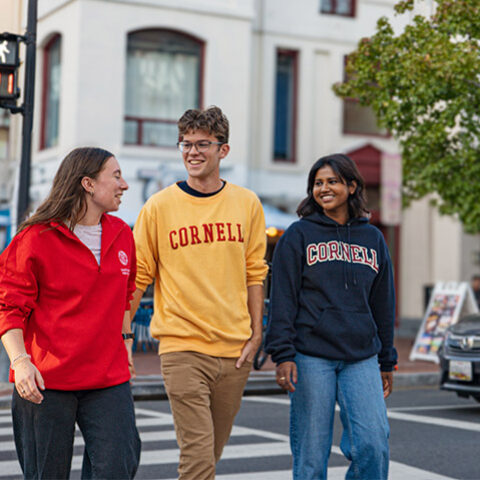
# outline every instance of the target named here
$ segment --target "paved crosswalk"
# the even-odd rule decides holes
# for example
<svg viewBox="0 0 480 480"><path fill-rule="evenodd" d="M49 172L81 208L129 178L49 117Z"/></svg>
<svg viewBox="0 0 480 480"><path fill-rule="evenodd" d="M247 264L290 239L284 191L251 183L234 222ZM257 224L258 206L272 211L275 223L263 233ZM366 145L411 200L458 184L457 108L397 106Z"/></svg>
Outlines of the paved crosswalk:
<svg viewBox="0 0 480 480"><path fill-rule="evenodd" d="M142 442L141 464L136 478L174 479L179 452L176 446L175 435L171 414L162 413L146 409L136 408L137 424ZM227 445L224 450L222 462L251 458L274 457L283 457L283 464L290 464L290 451L288 441L288 437L270 432L235 426L232 432L232 444ZM0 411L0 480L16 480L21 478L21 470L16 457L12 433L11 416L8 410ZM72 478L78 478L82 463L82 453L84 442L79 432L76 433L74 447L74 454L72 462ZM275 473L274 478L279 479L291 477L289 469L282 472L262 472L261 477L257 472L243 473L238 476L226 475L218 476L219 479L228 480L238 478L263 478L268 479L271 473ZM153 473L151 467L168 465L169 469L159 468Z"/></svg>
<svg viewBox="0 0 480 480"><path fill-rule="evenodd" d="M219 467L228 466L228 468L219 468L218 480L291 480L291 460L288 436L258 429L234 426L231 440L225 448ZM174 480L176 473L176 465L178 457L172 418L170 414L136 407L137 423L142 441L141 464L136 479ZM16 456L12 433L11 417L9 410L0 410L0 480L17 480L21 478L21 472ZM390 472L390 480L402 480L409 478L420 480L449 480L445 477L391 461ZM82 461L83 439L77 431L72 466L72 479L79 478ZM329 480L339 480L345 477L346 467L334 467L329 469ZM341 455L340 448L333 446L332 455ZM233 467L238 467L236 473L222 474L221 471L236 471ZM268 459L270 469L265 471L265 463Z"/></svg>

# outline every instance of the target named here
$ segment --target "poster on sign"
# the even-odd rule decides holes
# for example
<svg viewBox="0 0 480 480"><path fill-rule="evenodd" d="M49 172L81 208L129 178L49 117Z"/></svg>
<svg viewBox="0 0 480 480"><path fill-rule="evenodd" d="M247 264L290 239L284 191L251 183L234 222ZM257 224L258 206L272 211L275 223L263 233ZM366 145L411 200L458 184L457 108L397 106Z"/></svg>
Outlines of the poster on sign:
<svg viewBox="0 0 480 480"><path fill-rule="evenodd" d="M444 335L447 328L455 323L465 315L478 312L478 307L471 288L467 282L439 282L434 286L424 318L417 334L416 339L409 358L411 360L417 359L431 361L438 363L439 361L437 353L443 341Z"/></svg>

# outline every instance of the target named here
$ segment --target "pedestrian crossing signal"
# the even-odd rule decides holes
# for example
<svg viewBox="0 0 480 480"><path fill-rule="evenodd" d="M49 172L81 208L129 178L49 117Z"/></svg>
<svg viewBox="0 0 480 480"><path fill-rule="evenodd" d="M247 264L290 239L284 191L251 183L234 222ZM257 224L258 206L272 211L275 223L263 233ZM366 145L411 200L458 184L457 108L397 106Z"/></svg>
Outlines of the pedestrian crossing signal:
<svg viewBox="0 0 480 480"><path fill-rule="evenodd" d="M17 83L17 71L19 64L19 42L21 37L18 35L8 33L0 34L0 102L8 100L11 101L16 99L19 97L20 93Z"/></svg>
<svg viewBox="0 0 480 480"><path fill-rule="evenodd" d="M15 82L14 73L4 72L0 72L0 96L3 100L3 98L14 98L15 90Z"/></svg>

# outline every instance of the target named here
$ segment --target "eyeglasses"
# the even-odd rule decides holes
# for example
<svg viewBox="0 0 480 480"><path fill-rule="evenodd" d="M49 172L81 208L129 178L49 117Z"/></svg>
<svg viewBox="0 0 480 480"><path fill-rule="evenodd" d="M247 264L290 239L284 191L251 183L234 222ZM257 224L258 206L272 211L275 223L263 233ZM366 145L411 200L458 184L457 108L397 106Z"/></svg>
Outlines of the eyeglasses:
<svg viewBox="0 0 480 480"><path fill-rule="evenodd" d="M205 152L209 149L212 144L217 145L221 145L226 142L216 142L205 140L201 140L194 142L186 142L184 141L176 143L178 148L182 153L189 153L194 145L196 150L200 153Z"/></svg>

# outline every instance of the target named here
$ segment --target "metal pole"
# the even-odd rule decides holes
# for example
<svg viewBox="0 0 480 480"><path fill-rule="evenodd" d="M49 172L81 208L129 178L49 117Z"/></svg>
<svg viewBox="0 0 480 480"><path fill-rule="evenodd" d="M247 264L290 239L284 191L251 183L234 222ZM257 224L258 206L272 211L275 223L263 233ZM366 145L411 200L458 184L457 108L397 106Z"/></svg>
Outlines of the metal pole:
<svg viewBox="0 0 480 480"><path fill-rule="evenodd" d="M28 11L26 39L26 63L24 89L24 101L22 137L22 150L20 168L18 199L17 210L17 225L23 221L30 203L29 189L30 187L30 174L33 115L34 105L35 74L36 52L36 36L37 14L37 0L29 0L28 7Z"/></svg>

